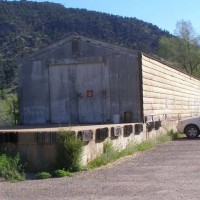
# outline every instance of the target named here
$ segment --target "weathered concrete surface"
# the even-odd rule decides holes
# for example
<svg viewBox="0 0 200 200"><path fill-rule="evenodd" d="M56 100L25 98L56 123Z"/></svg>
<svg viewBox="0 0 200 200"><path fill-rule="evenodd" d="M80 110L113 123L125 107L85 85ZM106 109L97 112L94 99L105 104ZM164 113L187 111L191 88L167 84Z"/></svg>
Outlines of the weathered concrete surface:
<svg viewBox="0 0 200 200"><path fill-rule="evenodd" d="M2 137L7 150L9 152L12 154L16 152L19 152L22 162L26 164L27 170L33 172L41 171L45 171L52 168L55 164L56 158L56 133L63 130L70 131L74 131L78 135L80 131L86 131L88 130L92 132L90 136L85 140L89 142L84 142L83 152L81 158L81 164L86 165L90 161L94 159L103 152L103 146L106 141L111 141L114 146L121 149L125 148L131 142L140 142L144 140L150 139L160 135L167 131L161 127L155 130L155 129L150 132L146 131L146 124L139 124L143 126L143 131L138 131L136 128L136 124L129 123L127 124L108 124L80 126L65 126L59 127L55 125L45 125L47 126L40 125L30 126L4 127L0 128L0 142ZM97 134L97 129L106 129L108 135L100 140L98 139ZM122 132L116 137L113 136L112 129L116 127ZM11 133L18 133L16 137L18 138L17 142L12 140ZM132 128L131 132L127 135L125 131L128 126ZM7 141L5 140L6 136L3 134L7 134Z"/></svg>
<svg viewBox="0 0 200 200"><path fill-rule="evenodd" d="M58 179L40 180L30 180L19 183L0 183L0 200L9 199L76 199L107 199L112 200L121 199L125 200L140 199L152 199L156 200L165 199L200 199L200 146L200 140L192 140L182 139L177 141L166 143L144 153L126 158L115 164L97 170L85 172L75 176Z"/></svg>

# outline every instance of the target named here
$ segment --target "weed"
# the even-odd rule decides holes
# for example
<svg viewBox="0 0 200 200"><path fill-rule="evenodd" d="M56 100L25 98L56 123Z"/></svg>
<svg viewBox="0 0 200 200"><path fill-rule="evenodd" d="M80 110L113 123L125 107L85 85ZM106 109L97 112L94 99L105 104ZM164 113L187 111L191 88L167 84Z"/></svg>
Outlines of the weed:
<svg viewBox="0 0 200 200"><path fill-rule="evenodd" d="M155 145L155 141L151 140L146 140L148 141L144 141L140 143L136 144L136 147L137 151L144 151L150 149Z"/></svg>
<svg viewBox="0 0 200 200"><path fill-rule="evenodd" d="M73 131L69 131L69 130L67 131L60 131L58 135L57 150L57 168L60 169L65 169L68 171L79 171L80 169L80 160L82 152L83 146L83 145L82 141L78 138L76 136Z"/></svg>
<svg viewBox="0 0 200 200"><path fill-rule="evenodd" d="M3 179L8 180L12 182L17 181L21 181L25 179L25 176L22 169L22 164L21 166L20 161L19 154L18 154L14 157L13 158L6 155L7 154L2 154L0 157L0 177L5 178Z"/></svg>
<svg viewBox="0 0 200 200"><path fill-rule="evenodd" d="M108 142L104 143L103 152L103 154L99 156L95 159L88 163L88 168L91 169L102 166L115 161L120 158L123 157L134 154L134 153L148 150L152 148L158 144L172 140L170 139L172 138L167 135L162 135L152 140L143 141L140 143L138 143L130 142L125 149L121 150L116 149L113 147L111 142Z"/></svg>
<svg viewBox="0 0 200 200"><path fill-rule="evenodd" d="M70 171L66 171L63 169L64 170L59 169L57 171L56 169L53 173L54 176L57 177L71 176L73 176L73 173L69 172Z"/></svg>
<svg viewBox="0 0 200 200"><path fill-rule="evenodd" d="M4 99L0 98L0 125L15 125L20 124L19 107L19 100L17 95L15 94L11 94L13 95L5 95Z"/></svg>
<svg viewBox="0 0 200 200"><path fill-rule="evenodd" d="M3 100L6 98L5 91L4 89L0 89L0 98ZM1 87L0 86L0 88L1 88Z"/></svg>
<svg viewBox="0 0 200 200"><path fill-rule="evenodd" d="M104 143L103 148L103 153L105 153L112 152L114 149L112 144L113 143L108 141Z"/></svg>
<svg viewBox="0 0 200 200"><path fill-rule="evenodd" d="M180 138L180 133L173 131L175 130L171 130L167 132L167 135L173 140Z"/></svg>
<svg viewBox="0 0 200 200"><path fill-rule="evenodd" d="M52 175L50 173L46 172L38 172L36 175L37 178L40 179L47 179L52 177Z"/></svg>
<svg viewBox="0 0 200 200"><path fill-rule="evenodd" d="M169 135L165 134L163 135L162 135L158 137L157 138L157 142L158 144L166 142L171 141L171 137Z"/></svg>

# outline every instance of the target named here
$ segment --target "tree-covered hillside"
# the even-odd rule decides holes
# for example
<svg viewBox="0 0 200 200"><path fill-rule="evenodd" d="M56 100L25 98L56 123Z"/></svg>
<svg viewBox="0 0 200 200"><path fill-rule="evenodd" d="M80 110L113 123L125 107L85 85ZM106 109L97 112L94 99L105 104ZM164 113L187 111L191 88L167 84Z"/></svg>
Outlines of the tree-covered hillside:
<svg viewBox="0 0 200 200"><path fill-rule="evenodd" d="M66 8L60 4L46 2L42 3L25 1L0 1L0 87L10 84L17 76L17 61L25 55L36 51L70 35L70 34L75 32L84 36L105 41L111 43L122 45L129 48L138 49L148 53L155 53L158 43L159 38L163 36L171 36L168 32L160 29L156 26L134 18L125 18L118 16L81 9Z"/></svg>

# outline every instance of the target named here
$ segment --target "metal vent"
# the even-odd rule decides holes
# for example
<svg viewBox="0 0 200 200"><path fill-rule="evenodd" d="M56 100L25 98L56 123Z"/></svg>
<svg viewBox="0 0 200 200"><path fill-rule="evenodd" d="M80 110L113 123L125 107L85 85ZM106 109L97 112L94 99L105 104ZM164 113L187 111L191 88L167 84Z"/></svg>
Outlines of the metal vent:
<svg viewBox="0 0 200 200"><path fill-rule="evenodd" d="M36 132L36 141L39 143L56 143L57 141L57 132Z"/></svg>
<svg viewBox="0 0 200 200"><path fill-rule="evenodd" d="M139 135L141 131L142 133L143 129L143 124L135 124L135 134L137 135L138 134Z"/></svg>
<svg viewBox="0 0 200 200"><path fill-rule="evenodd" d="M155 125L155 123L153 122L148 122L147 124L147 128L148 132L150 132L154 129Z"/></svg>
<svg viewBox="0 0 200 200"><path fill-rule="evenodd" d="M79 40L75 39L73 40L72 41L72 53L75 57L79 51L79 48L78 41Z"/></svg>
<svg viewBox="0 0 200 200"><path fill-rule="evenodd" d="M97 141L101 141L105 140L108 136L108 128L100 128L102 129L97 129L96 132L96 139Z"/></svg>
<svg viewBox="0 0 200 200"><path fill-rule="evenodd" d="M18 143L18 133L16 132L4 132L0 133L0 142L1 144L6 143Z"/></svg>
<svg viewBox="0 0 200 200"><path fill-rule="evenodd" d="M79 131L78 133L78 137L80 137L83 142L87 142L92 141L93 137L93 131L91 130L82 130L84 131Z"/></svg>
<svg viewBox="0 0 200 200"><path fill-rule="evenodd" d="M112 127L111 130L111 138L115 139L116 138L120 137L122 133L122 128L119 126L115 127Z"/></svg>
<svg viewBox="0 0 200 200"><path fill-rule="evenodd" d="M155 130L159 130L159 129L161 126L161 121L159 120L160 121L155 121Z"/></svg>
<svg viewBox="0 0 200 200"><path fill-rule="evenodd" d="M127 125L125 126L124 127L124 137L126 137L130 135L132 132L133 134L133 126L131 125Z"/></svg>

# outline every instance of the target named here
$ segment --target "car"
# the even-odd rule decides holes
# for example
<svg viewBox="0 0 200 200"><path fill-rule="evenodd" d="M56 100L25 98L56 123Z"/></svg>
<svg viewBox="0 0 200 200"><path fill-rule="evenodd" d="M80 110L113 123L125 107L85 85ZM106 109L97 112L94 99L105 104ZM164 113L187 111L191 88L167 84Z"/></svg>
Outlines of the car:
<svg viewBox="0 0 200 200"><path fill-rule="evenodd" d="M185 134L188 138L193 139L198 137L200 133L200 116L196 116L194 117L190 117L181 119L178 121L177 130L180 133Z"/></svg>

